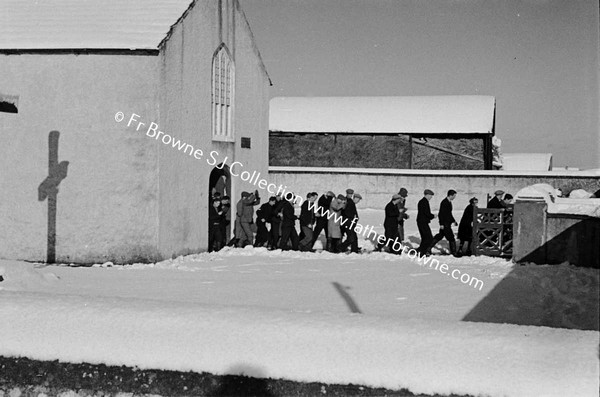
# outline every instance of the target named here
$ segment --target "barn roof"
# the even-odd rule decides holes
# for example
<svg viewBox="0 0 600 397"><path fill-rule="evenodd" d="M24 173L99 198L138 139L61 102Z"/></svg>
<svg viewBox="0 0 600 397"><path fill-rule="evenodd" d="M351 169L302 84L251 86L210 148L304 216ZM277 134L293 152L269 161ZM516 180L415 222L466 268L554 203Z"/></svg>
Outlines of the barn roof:
<svg viewBox="0 0 600 397"><path fill-rule="evenodd" d="M43 49L156 49L174 25L191 4L193 0L36 0L0 0L0 49L16 50Z"/></svg>
<svg viewBox="0 0 600 397"><path fill-rule="evenodd" d="M275 97L270 102L270 131L279 132L323 133L368 133L381 134L392 133L435 134L451 133L466 134L489 134L493 133L495 106L495 96L381 96L379 97Z"/></svg>

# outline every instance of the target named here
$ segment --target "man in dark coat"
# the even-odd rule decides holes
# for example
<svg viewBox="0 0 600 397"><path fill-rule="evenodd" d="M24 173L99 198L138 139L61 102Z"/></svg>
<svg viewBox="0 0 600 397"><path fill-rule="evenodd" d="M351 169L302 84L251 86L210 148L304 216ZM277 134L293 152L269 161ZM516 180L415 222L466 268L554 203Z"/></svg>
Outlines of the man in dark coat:
<svg viewBox="0 0 600 397"><path fill-rule="evenodd" d="M281 194L278 194L275 196L276 200L275 205L273 206L270 220L271 226L269 238L268 249L277 249L279 241L281 234L281 211L284 201Z"/></svg>
<svg viewBox="0 0 600 397"><path fill-rule="evenodd" d="M389 246L390 242L395 240L399 237L398 234L398 225L401 214L398 208L398 204L402 198L399 194L394 194L390 202L386 205L385 209L384 230L386 242L382 245ZM400 254L401 251L395 251L395 253ZM378 249L382 248L381 244Z"/></svg>
<svg viewBox="0 0 600 397"><path fill-rule="evenodd" d="M301 208L301 213L299 219L303 238L302 239L299 244L300 251L308 251L312 249L313 233L313 226L315 222L315 212L309 208L309 203L312 208L312 204L317 200L318 194L313 192L307 194L307 199L302 203Z"/></svg>
<svg viewBox="0 0 600 397"><path fill-rule="evenodd" d="M231 211L230 209L231 205L229 196L224 196L221 200L221 206L220 208L222 212L221 219L221 239L222 237L221 247L227 246L227 240L229 239L230 235Z"/></svg>
<svg viewBox="0 0 600 397"><path fill-rule="evenodd" d="M295 225L296 217L293 205L291 201L295 199L293 193L286 193L286 196L290 195L291 197L290 201L286 200L285 197L282 201L281 210L281 238L279 246L282 250L287 250L287 244L290 239L293 250L298 250L299 240Z"/></svg>
<svg viewBox="0 0 600 397"><path fill-rule="evenodd" d="M478 203L478 199L474 197L469 200L469 205L465 209L459 224L458 231L458 238L459 242L458 247L458 254L462 256L463 247L464 243L467 243L466 255L472 255L473 224L474 214L474 208L476 208Z"/></svg>
<svg viewBox="0 0 600 397"><path fill-rule="evenodd" d="M421 238L421 243L417 251L422 255L428 254L433 237L429 224L431 220L436 217L431 213L429 201L433 198L434 192L428 189L424 189L424 196L418 203L417 225Z"/></svg>
<svg viewBox="0 0 600 397"><path fill-rule="evenodd" d="M343 226L343 229L347 237L345 241L340 246L340 252L345 252L349 246L352 252L359 253L358 242L358 238L355 229L355 227L359 219L356 207L355 194L353 189L346 189L346 205L342 212L342 217L346 220ZM357 202L363 197L358 195Z"/></svg>
<svg viewBox="0 0 600 397"><path fill-rule="evenodd" d="M221 249L222 240L221 231L221 221L223 213L221 209L221 203L220 199L214 199L209 207L209 233L208 252L217 251Z"/></svg>
<svg viewBox="0 0 600 397"><path fill-rule="evenodd" d="M449 242L451 255L457 256L456 244L454 234L452 229L452 225L457 225L452 213L452 201L456 198L457 192L451 189L447 193L447 197L442 200L438 216L440 227L439 233L435 235L431 244L429 251L440 241L445 237Z"/></svg>
<svg viewBox="0 0 600 397"><path fill-rule="evenodd" d="M322 214L330 208L332 200L335 196L334 192L329 191L320 197L317 203L317 210L315 216L315 220L316 224L314 229L312 242L311 249L318 238L323 229L327 240L329 238L328 231L328 220L327 216Z"/></svg>
<svg viewBox="0 0 600 397"><path fill-rule="evenodd" d="M261 247L269 241L269 232L266 226L266 224L271 222L272 215L273 209L276 203L276 198L272 195L267 203L263 204L257 211L256 216L257 214L256 224L257 222L257 233L254 246L257 247Z"/></svg>
<svg viewBox="0 0 600 397"><path fill-rule="evenodd" d="M402 187L397 194L401 196L400 200L397 206L399 210L400 214L398 225L398 241L403 242L405 237L404 228L404 221L410 217L406 212L407 211L406 206L406 199L408 192L406 188Z"/></svg>
<svg viewBox="0 0 600 397"><path fill-rule="evenodd" d="M502 195L503 196L505 192L501 190L497 190L496 192L495 190L495 195L488 203L487 208L490 209L501 209L506 208L506 205L502 199Z"/></svg>

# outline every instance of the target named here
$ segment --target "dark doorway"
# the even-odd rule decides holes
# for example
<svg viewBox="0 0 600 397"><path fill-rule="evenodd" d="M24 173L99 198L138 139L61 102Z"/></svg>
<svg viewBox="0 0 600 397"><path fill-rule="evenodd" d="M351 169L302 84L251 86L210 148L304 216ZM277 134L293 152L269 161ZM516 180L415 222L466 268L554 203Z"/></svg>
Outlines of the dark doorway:
<svg viewBox="0 0 600 397"><path fill-rule="evenodd" d="M226 215L226 221L221 231L222 238L226 243L231 237L231 232L232 204L231 177L229 168L226 164L220 163L212 170L209 176L207 218L207 225L210 235L210 226L211 228L209 217L212 205L213 197L218 194L221 198L228 197L230 198L229 208ZM221 247L225 245L222 243Z"/></svg>

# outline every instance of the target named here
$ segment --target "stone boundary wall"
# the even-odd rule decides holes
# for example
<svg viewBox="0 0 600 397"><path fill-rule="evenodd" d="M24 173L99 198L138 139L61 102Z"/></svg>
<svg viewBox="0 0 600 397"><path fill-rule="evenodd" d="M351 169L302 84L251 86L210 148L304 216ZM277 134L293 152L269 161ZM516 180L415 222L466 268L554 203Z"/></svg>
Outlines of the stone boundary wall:
<svg viewBox="0 0 600 397"><path fill-rule="evenodd" d="M357 208L384 208L391 198L392 194L397 193L402 186L409 190L407 207L415 210L425 188L433 190L435 195L431 202L432 210L437 211L441 200L445 197L447 190L454 189L459 193L453 204L455 211L462 211L468 204L470 197L478 197L481 208L485 206L487 195L492 195L495 190L501 189L514 196L521 188L538 183L546 183L561 189L566 194L575 189L584 189L593 193L600 188L600 175L597 171L561 172L529 172L483 171L415 170L370 169L290 167L280 167L270 166L268 181L278 185L287 186L286 190L295 192L305 198L308 192L315 191L320 195L329 190L337 194L345 194L346 188L351 188L362 195L363 199ZM264 196L270 195L265 191Z"/></svg>

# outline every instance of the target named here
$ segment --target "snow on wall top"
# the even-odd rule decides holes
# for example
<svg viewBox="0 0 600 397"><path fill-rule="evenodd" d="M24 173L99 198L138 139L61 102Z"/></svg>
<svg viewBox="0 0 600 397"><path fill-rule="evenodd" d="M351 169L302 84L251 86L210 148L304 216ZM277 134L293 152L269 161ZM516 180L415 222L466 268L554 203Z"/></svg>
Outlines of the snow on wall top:
<svg viewBox="0 0 600 397"><path fill-rule="evenodd" d="M560 193L550 185L541 183L522 188L516 195L517 201L545 201L547 205L547 213L553 214L581 215L600 218L600 199L593 198L566 198L560 197Z"/></svg>
<svg viewBox="0 0 600 397"><path fill-rule="evenodd" d="M124 1L116 0L0 0L0 49L157 49L159 44L166 36L171 28L191 4L193 0L128 0Z"/></svg>
<svg viewBox="0 0 600 397"><path fill-rule="evenodd" d="M284 132L327 133L341 132L370 133L462 133L491 134L493 129L495 104L495 96L419 96L391 97L381 96L379 97L277 97L270 100L270 131Z"/></svg>

